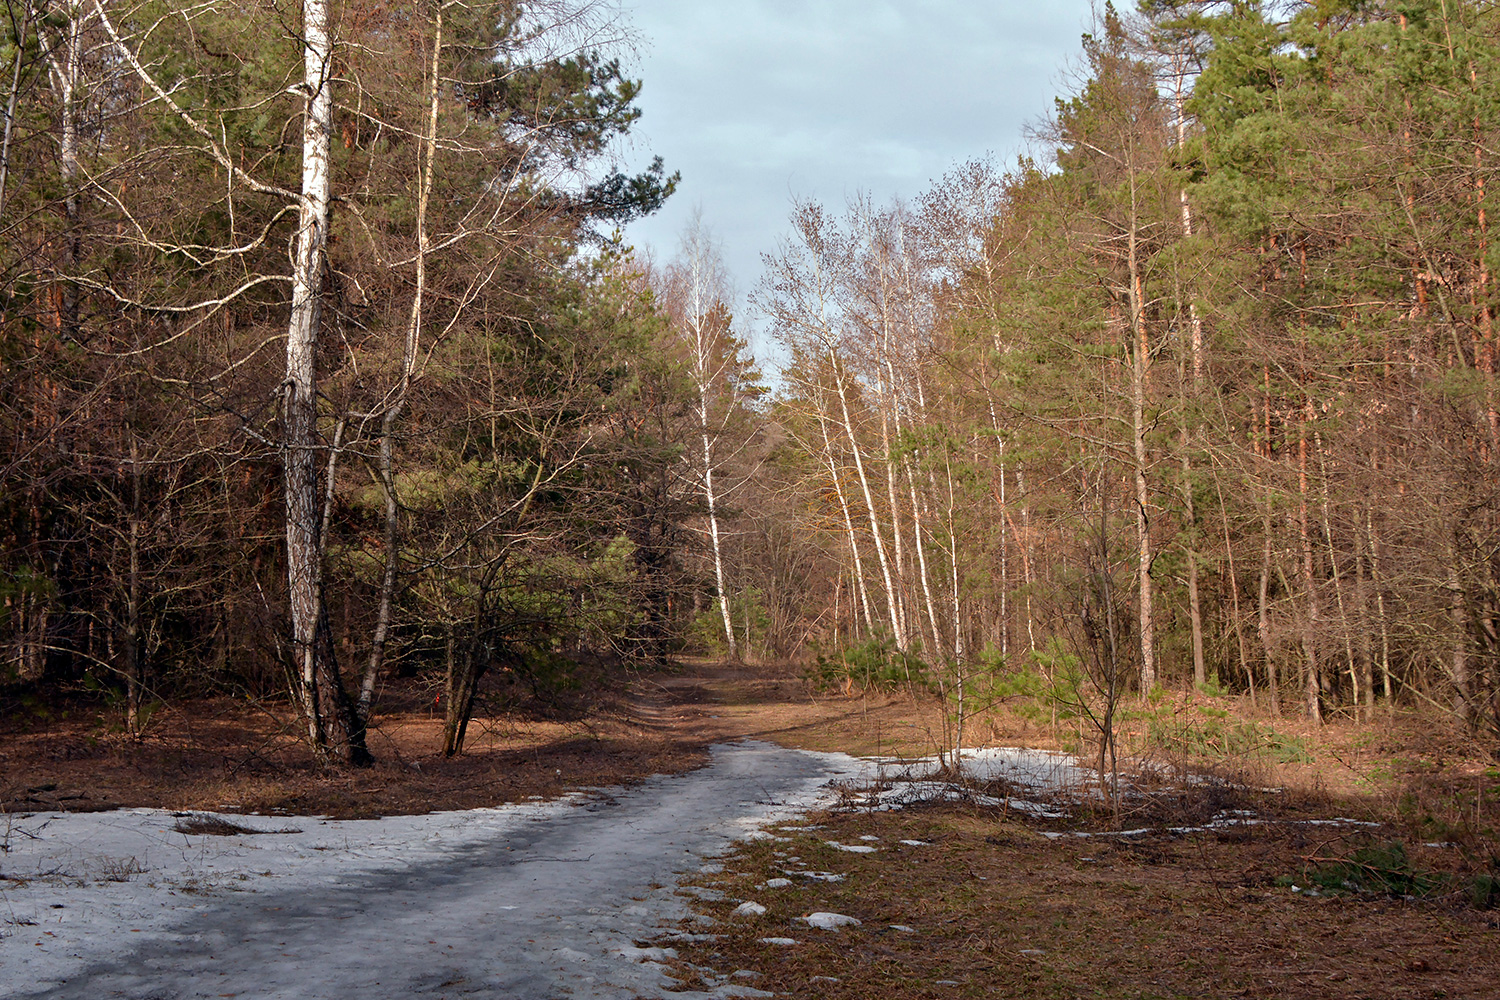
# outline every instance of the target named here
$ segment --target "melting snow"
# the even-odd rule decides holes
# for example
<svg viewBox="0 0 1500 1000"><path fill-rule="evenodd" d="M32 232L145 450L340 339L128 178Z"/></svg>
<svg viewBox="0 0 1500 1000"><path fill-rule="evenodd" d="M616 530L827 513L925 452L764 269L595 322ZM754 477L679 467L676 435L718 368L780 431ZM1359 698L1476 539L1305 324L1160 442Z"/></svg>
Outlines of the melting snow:
<svg viewBox="0 0 1500 1000"><path fill-rule="evenodd" d="M92 814L39 813L0 822L0 997L87 1000L113 995L177 998L238 993L266 1000L426 995L444 982L463 982L462 990L500 996L659 997L679 986L658 963L668 950L636 947L693 918L689 900L675 894L677 880L712 864L734 841L838 800L830 781L860 781L873 767L854 758L747 743L714 747L712 765L688 774L655 778L602 796L582 792L551 802L360 821L335 821L314 817L230 817L233 823L267 832L216 837L176 832L180 816L144 808ZM746 987L721 984L704 992L671 992L684 999L752 995Z"/></svg>
<svg viewBox="0 0 1500 1000"><path fill-rule="evenodd" d="M629 789L587 792L495 808L359 821L334 821L316 817L232 817L231 822L260 832L219 837L177 832L179 815L144 808L92 814L41 813L7 818L0 839L0 996L88 1000L107 995L181 997L240 993L268 1000L343 1000L424 994L445 983L462 983L462 991L519 996L671 996L687 999L764 994L724 982L705 992L683 991L660 964L672 949L638 947L636 941L670 939L680 921L697 919L675 887L685 874L708 871L735 840L780 837L766 829L851 800L876 809L896 808L925 796L1001 805L962 784L1002 777L1016 787L1041 791L1084 787L1087 772L1066 755L1014 749L963 751L957 774L933 760L864 760L748 742L714 748L712 765L689 774L653 778ZM794 878L835 883L845 877L835 872L787 871L766 886L786 889ZM836 846L859 854L876 850L867 843ZM678 939L708 939L708 934L677 934ZM783 826L784 834L817 829Z"/></svg>
<svg viewBox="0 0 1500 1000"><path fill-rule="evenodd" d="M846 845L838 842L830 841L823 841L827 845L844 852L866 854L875 852L879 849L866 845Z"/></svg>

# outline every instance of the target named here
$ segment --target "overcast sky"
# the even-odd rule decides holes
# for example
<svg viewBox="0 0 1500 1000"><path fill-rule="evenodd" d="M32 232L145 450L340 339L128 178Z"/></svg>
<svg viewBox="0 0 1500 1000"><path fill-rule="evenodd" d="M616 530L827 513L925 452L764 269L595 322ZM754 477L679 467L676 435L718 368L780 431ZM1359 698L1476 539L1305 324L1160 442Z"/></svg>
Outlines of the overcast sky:
<svg viewBox="0 0 1500 1000"><path fill-rule="evenodd" d="M638 167L659 153L670 170L681 170L683 183L662 213L632 225L626 235L638 247L652 247L660 261L671 257L695 205L719 241L740 295L751 291L760 278L760 254L775 250L794 195L841 208L849 194L865 190L882 202L894 195L915 196L957 163L992 152L1005 162L1022 149L1024 126L1043 117L1065 85L1062 71L1079 50L1080 34L1088 27L1090 0L620 0L643 42L634 73L644 82L633 160Z"/></svg>

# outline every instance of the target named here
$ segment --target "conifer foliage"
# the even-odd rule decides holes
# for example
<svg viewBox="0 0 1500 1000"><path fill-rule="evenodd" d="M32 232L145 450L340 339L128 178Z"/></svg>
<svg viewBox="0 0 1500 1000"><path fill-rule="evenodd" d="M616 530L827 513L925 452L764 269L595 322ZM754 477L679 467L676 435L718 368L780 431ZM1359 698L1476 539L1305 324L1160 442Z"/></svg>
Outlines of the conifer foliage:
<svg viewBox="0 0 1500 1000"><path fill-rule="evenodd" d="M122 692L132 732L158 698L186 690L290 690L316 752L356 764L369 760L363 733L389 670L438 672L447 695L447 752L460 750L479 679L491 669L534 678L559 652L608 658L637 642L656 570L635 522L645 515L670 526L696 514L692 504L620 488L620 469L646 480L677 461L672 441L655 440L626 418L654 394L685 408L688 397L665 375L662 323L627 258L600 236L603 229L656 209L677 183L658 162L635 177L599 169L636 120L639 88L605 46L614 35L606 6L584 2L251 5L11 1L3 49L7 90L0 198L0 334L3 338L1 637L10 681L99 684Z"/></svg>
<svg viewBox="0 0 1500 1000"><path fill-rule="evenodd" d="M1446 0L1299 3L1150 0L1131 12L1105 5L1097 31L1084 38L1077 85L1034 134L1035 153L1006 171L986 162L964 165L911 204L835 217L818 205L798 205L788 248L772 263L760 297L791 357L778 415L798 449L806 518L818 528L836 612L824 632L835 669L866 677L868 656L904 665L885 674L905 682L915 655L929 682L979 702L1039 683L1112 702L1117 693L1216 682L1275 710L1368 719L1382 701L1440 704L1493 738L1500 735L1500 548L1492 178L1500 91L1500 21L1490 5Z"/></svg>

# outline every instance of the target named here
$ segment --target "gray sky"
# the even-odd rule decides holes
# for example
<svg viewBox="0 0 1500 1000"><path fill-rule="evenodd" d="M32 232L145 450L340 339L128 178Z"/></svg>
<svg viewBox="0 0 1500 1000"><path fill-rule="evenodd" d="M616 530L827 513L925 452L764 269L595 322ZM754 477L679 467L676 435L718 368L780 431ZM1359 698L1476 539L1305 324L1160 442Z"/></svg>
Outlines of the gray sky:
<svg viewBox="0 0 1500 1000"><path fill-rule="evenodd" d="M761 254L775 250L795 194L841 210L848 195L863 189L882 202L894 195L914 197L958 162L991 152L1008 162L1021 150L1023 127L1048 113L1089 19L1090 0L620 0L644 44L633 73L644 82L633 162L638 167L658 153L684 180L662 213L631 225L626 237L638 247L652 247L659 260L670 259L695 205L718 240L741 297L759 281Z"/></svg>

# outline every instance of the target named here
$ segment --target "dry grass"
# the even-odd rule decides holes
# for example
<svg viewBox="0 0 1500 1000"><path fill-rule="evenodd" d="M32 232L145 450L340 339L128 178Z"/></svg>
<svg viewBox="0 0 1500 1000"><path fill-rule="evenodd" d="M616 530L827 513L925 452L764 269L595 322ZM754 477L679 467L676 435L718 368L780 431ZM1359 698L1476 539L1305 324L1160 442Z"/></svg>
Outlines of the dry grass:
<svg viewBox="0 0 1500 1000"><path fill-rule="evenodd" d="M1208 834L1049 840L1028 823L971 807L933 806L902 812L818 816L815 831L782 829L783 841L754 842L725 859L725 872L707 883L726 898L694 906L718 920L719 940L679 945L678 974L689 988L708 970L759 972L741 981L779 995L839 998L991 997L1032 998L1284 997L1329 998L1492 997L1500 970L1500 922L1453 899L1419 902L1369 896L1311 897L1277 883L1319 851L1350 847L1362 834L1296 824L1297 809L1278 823ZM855 916L863 925L832 932L812 929L797 918L820 910ZM878 837L876 854L851 854L830 846L828 840L857 845L862 837ZM843 873L846 880L832 884L784 874L802 868ZM769 908L761 918L734 917L730 911L744 898ZM1427 850L1416 861L1451 866L1455 858ZM794 937L795 948L761 944L765 937ZM765 888L768 877L792 877L790 888Z"/></svg>
<svg viewBox="0 0 1500 1000"><path fill-rule="evenodd" d="M1315 730L1295 719L1266 717L1233 700L1178 696L1155 710L1190 737L1204 719L1269 728L1306 750L1305 758L1285 763L1258 753L1225 753L1206 740L1195 754L1152 744L1140 717L1125 727L1137 761L1165 774L1213 773L1225 780L1187 788L1168 780L1126 805L1120 824L1158 828L1201 824L1224 809L1249 809L1272 823L1200 834L1047 839L1040 830L1101 831L1116 822L1106 809L1045 822L971 805L921 806L897 813L848 813L818 817L822 830L782 830L785 841L749 844L725 860L725 873L710 880L724 899L693 904L718 920L718 941L680 944L679 975L690 988L709 970L758 972L733 981L782 995L892 1000L922 997L1095 997L1500 998L1500 940L1494 915L1465 905L1461 877L1485 871L1500 851L1500 774L1484 746L1427 712L1397 712L1359 726L1338 722ZM224 699L180 704L158 713L145 739L128 741L96 706L76 705L68 718L0 721L0 810L9 811L155 806L177 810L371 816L484 806L695 768L713 742L753 737L796 747L878 755L932 755L945 741L940 707L902 694L841 696L812 690L795 668L754 669L696 662L673 672L618 678L567 709L476 718L465 755L451 760L438 756L441 722L417 691L389 701L370 739L380 764L363 772L324 767L310 759L286 710ZM1284 885L1387 839L1405 842L1413 870L1447 877L1429 900L1413 901L1368 893L1312 897ZM969 725L975 742L1089 752L1087 734L1038 722L1033 713L1004 707ZM845 873L837 884L798 878L790 889L761 889L767 879L800 868ZM813 930L795 919L816 911L846 913L864 922L837 932ZM1380 831L1310 826L1304 820L1336 815L1383 821ZM740 899L755 899L770 910L755 920L729 916ZM825 841L855 844L876 836L874 855L840 852ZM776 935L798 939L793 949L758 943Z"/></svg>
<svg viewBox="0 0 1500 1000"><path fill-rule="evenodd" d="M440 756L442 720L426 691L390 690L368 738L377 766L356 771L321 764L308 754L291 706L221 698L178 702L157 710L143 739L123 735L112 710L81 698L47 715L12 711L0 717L0 812L104 810L123 807L159 807L173 810L312 815L354 818L480 807L562 794L570 788L610 786L702 766L711 743L744 738L764 739L792 746L869 753L930 753L942 722L936 706L903 696L827 697L810 690L796 667L755 668L700 663L652 675L620 674L561 704L474 718L463 755L450 759Z"/></svg>
<svg viewBox="0 0 1500 1000"><path fill-rule="evenodd" d="M442 720L436 713L408 707L379 715L368 740L378 762L373 768L354 770L324 765L308 754L290 709L222 698L179 703L157 712L145 737L134 741L118 731L113 719L88 704L75 704L65 717L24 721L11 717L0 736L0 811L88 811L125 807L158 807L172 810L315 815L354 818L490 806L537 796L554 797L573 787L611 785L698 767L705 761L704 742L659 731L622 713L616 699L601 703L592 718L555 720L520 715L476 718L464 755L449 759L440 755Z"/></svg>

